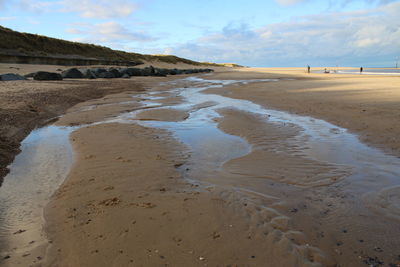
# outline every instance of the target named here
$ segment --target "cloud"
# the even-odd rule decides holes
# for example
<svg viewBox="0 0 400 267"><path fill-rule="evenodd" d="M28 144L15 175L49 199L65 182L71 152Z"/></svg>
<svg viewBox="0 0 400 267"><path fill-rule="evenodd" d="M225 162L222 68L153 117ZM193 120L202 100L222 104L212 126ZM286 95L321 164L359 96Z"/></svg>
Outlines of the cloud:
<svg viewBox="0 0 400 267"><path fill-rule="evenodd" d="M135 42L147 42L154 41L157 39L144 32L134 32L129 30L118 23L114 22L107 22L91 25L93 24L75 24L71 27L66 30L66 32L72 34L79 35L82 37L75 38L74 41L79 41L93 43L100 43L105 44Z"/></svg>
<svg viewBox="0 0 400 267"><path fill-rule="evenodd" d="M178 55L203 61L210 60L221 62L235 62L247 65L271 65L279 66L295 65L302 66L307 64L330 65L340 64L345 65L360 64L357 62L371 62L371 64L384 64L400 54L400 21L397 16L400 12L400 2L368 9L351 12L340 12L298 17L289 22L270 24L257 29L252 29L244 24L230 24L219 32L214 33L177 47L170 51Z"/></svg>
<svg viewBox="0 0 400 267"><path fill-rule="evenodd" d="M114 1L106 0L63 0L59 2L62 6L62 11L69 12L75 12L79 13L81 17L88 18L98 18L102 19L126 17L130 15L137 9L137 5L131 1L125 0L112 0Z"/></svg>
<svg viewBox="0 0 400 267"><path fill-rule="evenodd" d="M40 1L32 0L16 0L21 9L37 13L54 12L67 12L78 13L81 17L86 18L104 19L128 17L135 12L139 6L132 1L128 0L75 0ZM6 0L0 0L0 7L3 2L6 3Z"/></svg>
<svg viewBox="0 0 400 267"><path fill-rule="evenodd" d="M0 17L0 22L3 21L8 21L15 20L18 18L14 17Z"/></svg>
<svg viewBox="0 0 400 267"><path fill-rule="evenodd" d="M384 5L393 2L397 1L395 0L330 0L326 3L330 5L328 6L333 6L337 5L343 7L353 2L362 2L369 5ZM276 0L274 1L283 6L290 6L301 3L302 2L315 2L318 0Z"/></svg>
<svg viewBox="0 0 400 267"><path fill-rule="evenodd" d="M305 1L303 0L274 0L279 4L284 6L288 6L296 4Z"/></svg>
<svg viewBox="0 0 400 267"><path fill-rule="evenodd" d="M36 13L40 13L51 12L58 8L58 2L42 1L23 0L19 0L18 3L19 7L23 10L27 10Z"/></svg>

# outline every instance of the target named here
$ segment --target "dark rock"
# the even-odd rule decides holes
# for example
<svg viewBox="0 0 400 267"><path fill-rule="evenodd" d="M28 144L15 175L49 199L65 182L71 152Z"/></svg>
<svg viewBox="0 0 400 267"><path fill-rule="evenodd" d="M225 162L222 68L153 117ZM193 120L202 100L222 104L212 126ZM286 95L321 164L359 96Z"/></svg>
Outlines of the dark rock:
<svg viewBox="0 0 400 267"><path fill-rule="evenodd" d="M170 70L169 74L172 75L177 75L177 70L175 69L171 69L173 70Z"/></svg>
<svg viewBox="0 0 400 267"><path fill-rule="evenodd" d="M143 76L151 76L152 74L152 69L151 71L150 67L145 67L147 68L142 69Z"/></svg>
<svg viewBox="0 0 400 267"><path fill-rule="evenodd" d="M83 73L76 68L71 68L67 70L62 72L62 77L64 78L68 78L77 79L84 78L84 77Z"/></svg>
<svg viewBox="0 0 400 267"><path fill-rule="evenodd" d="M97 77L95 73L95 72L90 69L88 69L88 71L87 69L84 77L88 79L96 79Z"/></svg>
<svg viewBox="0 0 400 267"><path fill-rule="evenodd" d="M164 77L168 75L169 74L169 70L168 69L160 68L156 68L155 71L157 76L164 76Z"/></svg>
<svg viewBox="0 0 400 267"><path fill-rule="evenodd" d="M138 68L128 68L123 71L128 74L130 76L144 76L143 74L143 70Z"/></svg>
<svg viewBox="0 0 400 267"><path fill-rule="evenodd" d="M193 72L194 71L190 69L186 69L182 71L185 73L183 74L192 74Z"/></svg>
<svg viewBox="0 0 400 267"><path fill-rule="evenodd" d="M62 74L56 73L42 71L38 71L40 72L36 72L33 77L34 80L61 80L63 79L61 75Z"/></svg>
<svg viewBox="0 0 400 267"><path fill-rule="evenodd" d="M4 74L0 75L0 81L5 81L22 80L26 80L26 78L20 75L16 74L8 73L9 74Z"/></svg>
<svg viewBox="0 0 400 267"><path fill-rule="evenodd" d="M149 67L150 71L150 75L153 76L156 74L155 70L156 69L152 66Z"/></svg>
<svg viewBox="0 0 400 267"><path fill-rule="evenodd" d="M114 74L111 72L107 71L105 72L101 72L100 75L99 73L97 77L100 78L105 78L109 79L112 78L116 78Z"/></svg>
<svg viewBox="0 0 400 267"><path fill-rule="evenodd" d="M115 78L119 78L122 77L123 74L117 69L113 68L111 68L110 67L109 72L113 74Z"/></svg>
<svg viewBox="0 0 400 267"><path fill-rule="evenodd" d="M24 75L25 78L33 78L33 76L34 76L36 72L34 72Z"/></svg>
<svg viewBox="0 0 400 267"><path fill-rule="evenodd" d="M102 73L107 72L107 70L103 68L93 68L95 69L90 69L91 71L95 73L96 76L99 77L99 74Z"/></svg>

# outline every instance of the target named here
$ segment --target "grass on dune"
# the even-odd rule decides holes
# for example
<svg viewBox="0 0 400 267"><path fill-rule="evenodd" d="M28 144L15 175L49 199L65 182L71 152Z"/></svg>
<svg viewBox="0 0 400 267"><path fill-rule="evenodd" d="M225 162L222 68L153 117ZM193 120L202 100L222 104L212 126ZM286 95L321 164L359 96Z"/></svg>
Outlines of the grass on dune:
<svg viewBox="0 0 400 267"><path fill-rule="evenodd" d="M171 55L147 55L136 53L126 52L118 50L114 50L107 47L91 44L68 41L35 34L17 32L7 28L0 26L0 51L13 51L22 54L38 56L62 56L92 58L113 61L133 61L137 62L148 61L158 61L172 64L181 63L196 65L221 66L221 65L213 63L202 63Z"/></svg>

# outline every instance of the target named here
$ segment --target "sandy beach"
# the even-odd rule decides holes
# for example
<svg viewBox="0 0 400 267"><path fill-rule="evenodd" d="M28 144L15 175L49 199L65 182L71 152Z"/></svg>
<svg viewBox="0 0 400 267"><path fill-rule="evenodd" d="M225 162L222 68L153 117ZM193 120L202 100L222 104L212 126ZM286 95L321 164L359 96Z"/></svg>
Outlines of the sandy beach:
<svg viewBox="0 0 400 267"><path fill-rule="evenodd" d="M43 231L46 241L38 246L32 243L28 246L29 253L8 247L2 254L1 264L5 266L329 266L400 266L398 229L400 222L400 184L397 178L400 173L399 76L306 73L304 68L219 68L213 74L188 75L106 80L68 80L56 82L17 81L0 83L2 151L11 161L24 137L34 128L44 125L50 120L58 127L75 127L69 137L73 152L73 163L61 185L45 205ZM16 236L29 235L29 231L21 231ZM23 74L29 70L14 66Z"/></svg>

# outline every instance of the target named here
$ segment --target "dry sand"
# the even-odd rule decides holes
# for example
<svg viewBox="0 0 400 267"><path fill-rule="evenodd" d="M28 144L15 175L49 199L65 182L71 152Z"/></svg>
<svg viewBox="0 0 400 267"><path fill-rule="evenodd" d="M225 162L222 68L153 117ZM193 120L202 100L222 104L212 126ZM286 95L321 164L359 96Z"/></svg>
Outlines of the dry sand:
<svg viewBox="0 0 400 267"><path fill-rule="evenodd" d="M225 163L214 185L193 184L183 178L182 164L188 161L189 151L166 131L132 124L108 123L81 128L70 136L76 154L74 166L64 183L56 193L46 209L46 230L51 243L47 256L40 264L47 266L312 266L363 266L367 263L377 265L381 259L387 264L399 264L397 249L400 245L396 230L399 225L398 217L381 219L381 213L370 212L352 192L347 192L345 179L349 170L300 156L287 141L301 130L294 126L276 127L267 123L261 126L259 117L232 109L219 110L222 117L217 122L219 128L230 134L241 136L252 145L252 153ZM243 69L239 71L221 71L205 77L209 79L244 79L293 78L274 83L260 83L214 89L207 91L240 99L247 99L264 106L321 118L357 133L365 141L395 155L400 156L399 124L400 77L388 77L324 74L306 74L303 69ZM74 125L92 123L115 117L121 112L141 110L141 98L132 89L132 81L113 80L109 86L118 85L112 95L75 106L56 123L60 125ZM147 110L138 114L144 119L167 121L185 120L190 110L180 112ZM164 90L166 95L175 86L158 83L172 79L142 79L138 88ZM183 100L172 95L161 103L167 107ZM237 188L250 188L263 187L263 196ZM212 102L194 108L199 109L212 105ZM120 86L130 87L124 93ZM398 196L398 190L387 193ZM243 175L256 178L242 179ZM191 85L186 81L181 87Z"/></svg>

